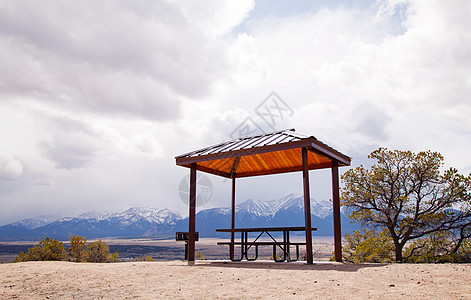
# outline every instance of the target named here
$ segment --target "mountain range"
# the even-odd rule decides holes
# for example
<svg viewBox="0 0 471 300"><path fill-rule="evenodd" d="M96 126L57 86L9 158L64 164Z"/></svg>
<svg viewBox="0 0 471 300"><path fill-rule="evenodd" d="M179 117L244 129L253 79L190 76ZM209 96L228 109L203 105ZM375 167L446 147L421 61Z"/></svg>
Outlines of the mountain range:
<svg viewBox="0 0 471 300"><path fill-rule="evenodd" d="M64 240L68 239L70 235L77 234L87 238L120 237L173 237L176 231L188 231L188 219L177 212L168 209L146 208L139 208L135 207L119 213L88 212L75 217L41 216L12 223L0 227L0 241L15 240L36 240L48 237ZM242 227L304 226L304 199L302 195L291 194L282 198L268 201L249 199L236 206L236 227ZM227 237L225 234L215 232L215 228L230 228L230 208L222 207L202 210L196 214L196 230L200 233L200 237ZM311 198L311 210L312 226L318 229L314 234L325 236L333 235L333 227L332 204L328 201L317 201ZM342 233L350 233L360 227L356 224L351 224L343 207L341 211Z"/></svg>

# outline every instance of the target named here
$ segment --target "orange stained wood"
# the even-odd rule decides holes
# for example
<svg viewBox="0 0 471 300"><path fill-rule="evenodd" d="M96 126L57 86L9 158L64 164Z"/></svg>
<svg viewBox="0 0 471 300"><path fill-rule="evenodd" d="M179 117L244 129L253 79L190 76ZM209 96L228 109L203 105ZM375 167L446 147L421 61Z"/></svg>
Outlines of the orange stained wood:
<svg viewBox="0 0 471 300"><path fill-rule="evenodd" d="M272 152L248 155L241 157L236 170L236 177L242 177L282 173L298 171L302 170L302 163L301 148ZM231 158L224 158L208 161L204 161L197 163L198 169L207 172L228 177L230 177L236 158L237 157ZM309 169L327 168L331 166L331 160L328 158L319 154L309 151L308 156Z"/></svg>

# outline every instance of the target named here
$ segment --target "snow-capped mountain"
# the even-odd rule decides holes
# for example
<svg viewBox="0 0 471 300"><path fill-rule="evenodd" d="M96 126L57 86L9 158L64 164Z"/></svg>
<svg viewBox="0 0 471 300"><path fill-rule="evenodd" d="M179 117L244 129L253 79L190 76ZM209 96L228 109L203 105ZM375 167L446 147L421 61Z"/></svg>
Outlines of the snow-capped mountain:
<svg viewBox="0 0 471 300"><path fill-rule="evenodd" d="M332 211L332 203L329 201L319 201L312 198L310 200L310 208L311 214L320 218L324 218L329 215ZM284 201L277 207L277 211L291 209L295 207L304 210L304 196L299 194L291 194L284 198L283 197Z"/></svg>
<svg viewBox="0 0 471 300"><path fill-rule="evenodd" d="M235 219L236 227L262 227L285 226L304 226L304 196L297 194L290 194L286 196L275 200L265 201L250 199L241 203L236 206ZM224 234L216 234L215 228L229 228L231 209L226 207L201 210L196 216L196 227L202 237L207 236L217 236L224 237ZM332 203L329 201L318 201L311 198L311 214L312 226L318 229L315 234L324 236L333 235L333 228ZM346 214L342 212L341 218L342 222L342 231L350 233L360 227L355 224L351 224ZM176 223L176 231L188 231L188 219L184 219Z"/></svg>
<svg viewBox="0 0 471 300"><path fill-rule="evenodd" d="M33 229L44 226L60 219L61 219L61 216L57 215L43 215L33 218L26 219L10 224L19 227L23 227L27 229Z"/></svg>
<svg viewBox="0 0 471 300"><path fill-rule="evenodd" d="M122 219L126 220L131 223L139 221L146 221L153 224L175 224L175 222L184 218L177 212L175 212L168 209L144 208L145 207L135 207L129 209L122 213L116 213L106 216L106 219L114 219L112 218Z"/></svg>
<svg viewBox="0 0 471 300"><path fill-rule="evenodd" d="M145 221L154 224L175 224L176 221L184 218L177 212L172 211L168 209L162 209L143 207L133 207L123 212L115 213L105 213L97 211L91 211L87 212L75 217L77 219L97 221L103 221L118 220L121 222L131 224L140 221ZM65 218L61 220L70 220L75 219L73 218Z"/></svg>
<svg viewBox="0 0 471 300"><path fill-rule="evenodd" d="M265 201L250 199L238 205L237 206L237 212L240 213L246 212L258 216L266 216L273 217L279 212L288 210L299 209L304 211L304 196L299 194L292 193L282 198L268 201ZM332 203L329 201L318 201L312 198L310 200L311 214L320 218L324 218L332 212Z"/></svg>
<svg viewBox="0 0 471 300"><path fill-rule="evenodd" d="M178 213L168 209L146 208L139 208L135 207L119 213L110 213L88 212L75 217L48 219L43 216L41 217L24 220L0 227L0 239L30 239L41 238L45 236L56 237L60 239L66 239L71 235L77 234L90 238L107 237L130 236L161 235L169 235L172 231L178 221L184 218Z"/></svg>
<svg viewBox="0 0 471 300"><path fill-rule="evenodd" d="M95 211L88 211L76 217L76 218L81 219L93 219L100 220L105 218L109 213L105 212ZM73 219L71 218L66 218L69 219Z"/></svg>
<svg viewBox="0 0 471 300"><path fill-rule="evenodd" d="M123 212L113 213L105 213L93 211L84 213L75 217L60 218L56 216L44 216L24 220L0 227L0 240L25 240L40 239L47 236L53 238L67 240L70 235L78 234L87 238L118 237L156 236L165 237L173 237L176 231L188 231L188 218L184 218L177 212L167 209L163 209L139 207L134 207ZM237 227L300 226L304 226L304 199L302 195L291 194L281 198L268 201L250 199L237 205L235 214ZM196 228L201 237L207 237L220 236L215 232L215 228L230 228L230 208L224 207L219 207L198 211L196 218ZM332 204L328 201L317 201L311 198L311 217L313 226L318 228L317 235L333 235L332 214ZM350 232L356 228L349 223L346 216L342 210L342 224L343 232Z"/></svg>

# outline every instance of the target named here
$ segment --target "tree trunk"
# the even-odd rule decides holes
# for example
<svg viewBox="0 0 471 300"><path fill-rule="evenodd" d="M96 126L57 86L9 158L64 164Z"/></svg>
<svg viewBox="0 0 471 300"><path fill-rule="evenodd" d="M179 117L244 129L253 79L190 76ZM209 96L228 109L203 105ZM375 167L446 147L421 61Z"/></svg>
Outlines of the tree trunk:
<svg viewBox="0 0 471 300"><path fill-rule="evenodd" d="M395 244L395 252L396 262L402 262L403 260L402 252L403 248L403 246L399 244Z"/></svg>
<svg viewBox="0 0 471 300"><path fill-rule="evenodd" d="M388 226L388 229L393 240L395 248L395 261L398 262L402 262L403 260L402 251L405 243L404 240L401 242L400 243L399 238L396 234L393 226Z"/></svg>

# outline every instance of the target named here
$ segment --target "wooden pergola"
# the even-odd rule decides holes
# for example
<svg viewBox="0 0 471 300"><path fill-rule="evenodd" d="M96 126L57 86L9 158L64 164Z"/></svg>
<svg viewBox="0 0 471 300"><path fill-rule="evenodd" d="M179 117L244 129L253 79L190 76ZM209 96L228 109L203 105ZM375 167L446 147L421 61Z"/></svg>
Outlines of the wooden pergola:
<svg viewBox="0 0 471 300"><path fill-rule="evenodd" d="M341 153L327 145L319 141L315 137L296 133L294 129L280 131L232 140L175 157L177 165L190 168L189 219L188 252L188 263L193 266L195 259L195 230L196 196L196 178L197 170L232 179L231 224L231 229L235 229L235 188L236 178L303 171L304 208L305 224L307 263L313 264L312 249L312 241L310 203L309 178L309 170L329 168L332 170L332 187L335 258L338 262L342 261L341 248L341 229L339 191L339 179L338 166L350 166L351 158ZM231 233L231 241L234 242L234 235Z"/></svg>

